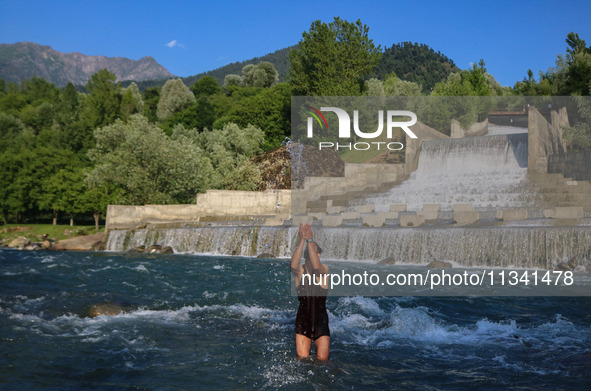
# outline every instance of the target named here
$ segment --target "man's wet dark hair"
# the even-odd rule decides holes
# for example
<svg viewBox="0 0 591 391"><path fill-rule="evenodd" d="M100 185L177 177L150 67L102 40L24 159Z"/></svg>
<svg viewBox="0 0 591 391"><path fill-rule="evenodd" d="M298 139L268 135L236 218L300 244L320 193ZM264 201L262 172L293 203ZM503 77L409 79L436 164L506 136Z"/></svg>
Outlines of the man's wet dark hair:
<svg viewBox="0 0 591 391"><path fill-rule="evenodd" d="M304 254L303 252L304 258L308 259L309 258L309 254L307 246L304 249ZM318 254L321 254L323 250L322 249L316 242L312 242L317 246L317 250Z"/></svg>

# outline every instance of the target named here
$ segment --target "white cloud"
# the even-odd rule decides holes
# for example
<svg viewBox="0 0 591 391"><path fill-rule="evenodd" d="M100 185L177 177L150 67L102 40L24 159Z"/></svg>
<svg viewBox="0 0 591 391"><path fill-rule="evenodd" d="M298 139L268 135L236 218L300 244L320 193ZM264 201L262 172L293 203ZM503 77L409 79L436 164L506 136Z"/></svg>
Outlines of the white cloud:
<svg viewBox="0 0 591 391"><path fill-rule="evenodd" d="M168 43L164 44L170 48L179 47L184 47L184 45L180 43L176 40L173 40Z"/></svg>

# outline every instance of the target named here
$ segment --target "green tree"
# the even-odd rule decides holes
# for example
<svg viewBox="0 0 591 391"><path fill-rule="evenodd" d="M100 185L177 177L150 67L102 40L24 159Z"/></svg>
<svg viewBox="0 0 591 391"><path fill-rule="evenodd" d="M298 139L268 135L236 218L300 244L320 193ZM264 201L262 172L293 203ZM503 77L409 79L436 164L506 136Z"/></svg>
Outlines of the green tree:
<svg viewBox="0 0 591 391"><path fill-rule="evenodd" d="M203 96L210 96L219 93L223 91L214 77L210 76L204 76L201 78L191 86L191 90L196 98Z"/></svg>
<svg viewBox="0 0 591 391"><path fill-rule="evenodd" d="M539 96L550 95L591 95L591 47L586 47L586 43L577 33L572 32L567 35L566 41L567 45L566 54L557 56L555 67L551 68L546 72L540 72L539 83L534 79L532 70L528 70L528 76L522 81L516 83L513 89L513 94L524 95L535 95Z"/></svg>
<svg viewBox="0 0 591 391"><path fill-rule="evenodd" d="M567 68L565 74L565 79L563 93L577 95L589 95L589 91L588 87L591 82L591 45L588 49L584 40L580 38L578 34L572 32L567 35L566 43L568 44L567 53L565 57Z"/></svg>
<svg viewBox="0 0 591 391"><path fill-rule="evenodd" d="M69 82L64 89L63 93L61 94L60 99L58 105L57 115L56 119L63 125L66 125L77 120L79 116L79 112L80 100L77 92L73 84Z"/></svg>
<svg viewBox="0 0 591 391"><path fill-rule="evenodd" d="M272 63L263 61L256 65L250 64L243 67L242 72L243 73L242 80L244 86L252 87L267 88L277 84L279 78L278 73Z"/></svg>
<svg viewBox="0 0 591 391"><path fill-rule="evenodd" d="M468 70L464 70L459 73L451 73L444 82L437 83L432 91L431 95L436 96L488 96L495 95L500 91L500 86L492 76L488 74L483 60L481 59L478 64L472 64L472 68Z"/></svg>
<svg viewBox="0 0 591 391"><path fill-rule="evenodd" d="M2 175L0 175L0 209L5 225L11 215L17 216L17 221L20 221L20 217L28 210L29 202L29 196L27 192L28 189L24 186L23 166L28 163L30 156L30 152L26 150L0 151L0 166L2 170Z"/></svg>
<svg viewBox="0 0 591 391"><path fill-rule="evenodd" d="M192 105L195 101L195 97L191 90L184 84L180 78L168 80L162 88L158 104L157 114L160 121L164 121L172 115Z"/></svg>
<svg viewBox="0 0 591 391"><path fill-rule="evenodd" d="M241 76L239 75L233 74L229 74L225 76L224 81L224 87L225 89L229 89L231 87L239 87L243 85L243 80Z"/></svg>
<svg viewBox="0 0 591 391"><path fill-rule="evenodd" d="M57 224L58 213L65 212L70 218L70 226L74 225L74 215L81 212L78 202L78 198L85 192L83 169L82 166L74 167L70 163L68 166L61 168L42 180L41 185L42 192L38 207L42 210L49 210L53 212L53 225Z"/></svg>
<svg viewBox="0 0 591 391"><path fill-rule="evenodd" d="M115 204L119 202L124 198L121 194L121 189L113 184L104 184L100 186L90 184L88 180L85 180L85 190L76 200L77 209L83 213L88 212L92 212L95 222L95 230L98 231L99 227L100 218L106 216L107 208L109 204Z"/></svg>
<svg viewBox="0 0 591 391"><path fill-rule="evenodd" d="M363 86L363 80L379 62L381 55L381 49L378 44L377 48L368 36L369 28L358 20L354 23L335 17L333 22L327 24L318 20L312 23L309 31L303 33L297 48L290 51L289 55L291 66L289 77L295 95L338 95L347 96L360 94Z"/></svg>
<svg viewBox="0 0 591 391"><path fill-rule="evenodd" d="M371 79L365 81L365 88L364 86L365 95L370 96L381 97L385 96L384 85L384 83L380 80L376 78L369 78Z"/></svg>
<svg viewBox="0 0 591 391"><path fill-rule="evenodd" d="M21 134L25 131L25 126L20 119L13 116L5 114L0 111L0 150L9 143L11 142L12 138Z"/></svg>
<svg viewBox="0 0 591 391"><path fill-rule="evenodd" d="M175 125L181 124L189 128L195 128L202 132L205 129L212 129L215 119L215 113L213 105L211 104L206 96L200 96L194 104L187 108L170 116L161 126L167 134L170 134Z"/></svg>
<svg viewBox="0 0 591 391"><path fill-rule="evenodd" d="M435 51L427 45L409 42L402 42L385 49L378 65L375 69L372 76L384 80L393 72L403 80L413 82L422 87L423 93L430 93L436 83L444 80L448 77L450 73L461 71L456 66L453 61L441 53Z"/></svg>
<svg viewBox="0 0 591 391"><path fill-rule="evenodd" d="M591 102L589 98L577 96L572 98L576 100L577 110L576 116L572 114L568 116L577 117L577 120L575 124L569 127L564 130L563 137L567 145L567 150L591 150Z"/></svg>
<svg viewBox="0 0 591 391"><path fill-rule="evenodd" d="M156 86L157 87L152 87L146 88L143 92L144 110L144 114L149 121L154 123L158 122L157 112L157 108L160 95L160 88Z"/></svg>
<svg viewBox="0 0 591 391"><path fill-rule="evenodd" d="M202 132L194 137L210 160L214 170L211 179L210 187L216 189L239 190L256 190L261 179L260 172L256 165L252 162L251 158L260 152L264 141L264 132L252 125L242 128L235 124L226 124L223 129ZM176 137L180 136L179 131L183 129L177 129Z"/></svg>
<svg viewBox="0 0 591 391"><path fill-rule="evenodd" d="M211 174L211 167L208 159L204 157L202 149L187 138L176 140L171 139L156 125L148 122L146 118L140 115L133 115L127 123L118 121L111 125L95 130L96 147L88 153L95 165L86 180L91 188L114 185L122 189L122 201L131 204L185 203L193 201L195 194L207 188Z"/></svg>
<svg viewBox="0 0 591 391"><path fill-rule="evenodd" d="M83 113L83 118L88 129L92 129L110 124L120 117L120 85L116 83L116 76L105 68L92 75L86 86L88 93L84 106Z"/></svg>
<svg viewBox="0 0 591 391"><path fill-rule="evenodd" d="M40 77L34 77L30 79L23 81L21 87L22 92L27 96L29 101L35 106L42 102L54 102L58 99L59 93L59 89L53 84Z"/></svg>
<svg viewBox="0 0 591 391"><path fill-rule="evenodd" d="M218 129L223 128L226 124L234 123L241 127L245 127L252 125L264 131L264 142L262 146L263 150L269 150L278 147L285 139L289 134L291 127L291 88L289 83L281 83L269 88L265 88L258 91L255 95L239 98L240 91L238 90L232 96L234 99L233 104L225 109L214 123L213 128ZM240 88L240 90L246 90L249 88Z"/></svg>
<svg viewBox="0 0 591 391"><path fill-rule="evenodd" d="M384 87L384 94L387 96L417 96L421 95L421 87L417 83L399 79L396 74L392 74L385 79L383 89Z"/></svg>
<svg viewBox="0 0 591 391"><path fill-rule="evenodd" d="M121 91L122 96L121 99L121 112L122 118L126 120L133 114L144 114L144 102L141 94L136 83L132 82L127 88L122 88Z"/></svg>

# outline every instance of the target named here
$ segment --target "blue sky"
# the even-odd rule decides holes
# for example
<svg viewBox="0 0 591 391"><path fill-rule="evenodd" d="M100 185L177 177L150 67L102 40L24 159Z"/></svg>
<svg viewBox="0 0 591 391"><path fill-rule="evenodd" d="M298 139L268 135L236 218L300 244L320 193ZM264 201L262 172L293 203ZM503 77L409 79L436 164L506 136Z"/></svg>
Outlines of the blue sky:
<svg viewBox="0 0 591 391"><path fill-rule="evenodd" d="M591 45L591 1L449 1L270 1L266 0L218 1L68 1L0 0L0 43L31 41L50 46L59 51L137 59L150 55L176 76L190 76L234 62L260 56L297 43L314 20L329 22L336 16L351 21L359 19L370 28L369 34L376 44L386 47L405 41L424 43L448 56L463 70L483 58L488 70L503 85L511 85L523 79L530 67L536 75L555 65L556 56L565 52L565 37L573 30Z"/></svg>

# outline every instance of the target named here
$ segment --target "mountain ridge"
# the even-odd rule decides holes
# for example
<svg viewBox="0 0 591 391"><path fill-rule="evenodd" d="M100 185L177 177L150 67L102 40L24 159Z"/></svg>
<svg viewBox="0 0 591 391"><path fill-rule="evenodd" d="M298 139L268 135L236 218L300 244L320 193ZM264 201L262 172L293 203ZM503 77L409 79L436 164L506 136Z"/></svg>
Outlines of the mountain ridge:
<svg viewBox="0 0 591 391"><path fill-rule="evenodd" d="M30 42L19 42L12 44L0 44L0 77L6 81L19 82L35 77L41 77L57 86L64 86L69 82L78 85L85 85L92 75L100 70L105 68L114 73L118 81L132 80L137 81L164 79L174 77L168 70L161 65L151 56L144 56L138 60L134 60L124 57L109 57L101 55L87 55L77 52L64 53L54 50L51 46Z"/></svg>

